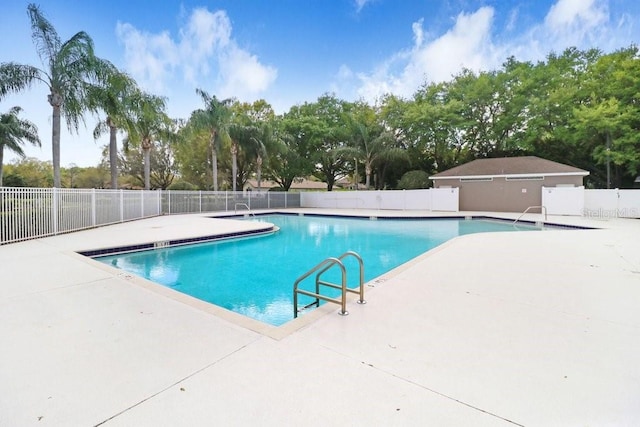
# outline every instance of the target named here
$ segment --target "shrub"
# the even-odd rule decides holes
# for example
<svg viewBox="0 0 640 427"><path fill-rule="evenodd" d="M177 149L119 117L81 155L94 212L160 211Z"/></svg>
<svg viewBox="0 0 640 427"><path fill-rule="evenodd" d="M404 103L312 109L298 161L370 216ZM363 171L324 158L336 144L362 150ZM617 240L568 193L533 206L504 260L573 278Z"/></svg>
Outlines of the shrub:
<svg viewBox="0 0 640 427"><path fill-rule="evenodd" d="M197 186L186 181L179 181L172 184L168 187L168 190L181 190L194 191L199 190Z"/></svg>
<svg viewBox="0 0 640 427"><path fill-rule="evenodd" d="M423 189L431 187L431 181L427 172L420 170L415 170L406 172L398 182L398 189Z"/></svg>

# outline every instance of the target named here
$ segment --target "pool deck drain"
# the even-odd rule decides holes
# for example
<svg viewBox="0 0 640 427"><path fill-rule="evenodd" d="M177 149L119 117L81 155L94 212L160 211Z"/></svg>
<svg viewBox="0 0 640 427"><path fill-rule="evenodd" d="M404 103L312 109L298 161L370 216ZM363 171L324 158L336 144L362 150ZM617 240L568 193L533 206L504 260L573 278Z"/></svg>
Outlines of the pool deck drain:
<svg viewBox="0 0 640 427"><path fill-rule="evenodd" d="M497 425L636 425L640 417L640 309L640 220L593 221L581 218L553 217L553 222L604 228L599 230L546 231L537 233L493 233L462 236L422 256L367 287L366 306L349 302L347 318L336 315L337 309L274 337L135 283L136 279L115 274L78 255L76 251L241 231L247 222L210 219L198 214L160 217L36 240L0 246L0 262L3 274L0 289L0 426L57 425L153 426L234 425ZM374 211L339 211L367 216L435 215L429 212ZM489 213L456 213L466 215L496 216ZM292 210L319 214L326 210Z"/></svg>

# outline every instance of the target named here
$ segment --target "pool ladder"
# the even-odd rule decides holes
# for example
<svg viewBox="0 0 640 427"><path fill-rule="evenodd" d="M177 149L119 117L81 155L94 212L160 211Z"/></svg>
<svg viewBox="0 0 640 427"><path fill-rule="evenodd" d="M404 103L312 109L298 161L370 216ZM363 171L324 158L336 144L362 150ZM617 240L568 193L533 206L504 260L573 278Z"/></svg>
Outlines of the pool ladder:
<svg viewBox="0 0 640 427"><path fill-rule="evenodd" d="M544 206L530 206L525 209L522 214L521 214L514 220L512 224L515 225L529 210L534 209L540 209L542 214L544 215L543 219L540 223L541 226L544 226L544 223L547 222L547 211L546 206L542 205ZM535 225L538 225L537 221Z"/></svg>
<svg viewBox="0 0 640 427"><path fill-rule="evenodd" d="M237 214L239 206L244 207L247 209L248 213L248 215L255 217L255 216L248 204L244 203L235 203L234 209L234 213L236 213Z"/></svg>
<svg viewBox="0 0 640 427"><path fill-rule="evenodd" d="M359 294L358 304L365 304L364 295L364 264L362 258L356 252L348 251L336 258L332 257L326 259L301 276L295 281L293 291L294 318L298 317L298 294L309 296L316 299L311 303L306 305L302 310L314 306L318 307L321 300L341 305L340 315L348 315L346 308L346 293L353 293ZM342 260L350 256L356 258L359 264L359 287L351 289L347 287L347 272ZM337 284L328 282L321 279L322 274L336 266L341 269L341 283ZM304 280L316 272L315 283L315 293L303 289L299 289L299 284ZM340 298L333 298L320 294L320 286L324 286L341 290Z"/></svg>

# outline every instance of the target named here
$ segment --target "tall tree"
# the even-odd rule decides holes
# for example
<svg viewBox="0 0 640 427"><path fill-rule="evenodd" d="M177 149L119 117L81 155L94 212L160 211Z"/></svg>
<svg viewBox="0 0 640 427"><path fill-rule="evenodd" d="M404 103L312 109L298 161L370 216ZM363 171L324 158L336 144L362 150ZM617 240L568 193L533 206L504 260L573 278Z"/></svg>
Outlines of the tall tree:
<svg viewBox="0 0 640 427"><path fill-rule="evenodd" d="M172 123L165 111L165 99L157 96L142 92L140 92L135 96L133 112L135 125L130 129L130 133L126 141L128 146L132 142L140 146L143 155L144 171L144 186L146 190L151 189L151 183L150 179L151 175L151 150L155 141L162 139L169 139L170 137Z"/></svg>
<svg viewBox="0 0 640 427"><path fill-rule="evenodd" d="M211 173L211 162L210 137L209 132L205 129L197 129L194 124L194 116L200 112L196 111L191 116L184 127L179 130L179 138L181 142L174 147L174 152L176 164L180 172L181 181L186 182L195 186L200 189L204 190L213 188Z"/></svg>
<svg viewBox="0 0 640 427"><path fill-rule="evenodd" d="M404 141L412 155L413 163L421 163L427 172L442 171L465 161L470 149L463 130L466 120L462 111L464 103L451 97L449 91L450 86L444 83L426 85L416 92L413 101L407 104L402 118L405 128Z"/></svg>
<svg viewBox="0 0 640 427"><path fill-rule="evenodd" d="M90 36L82 30L63 43L53 25L45 18L37 5L29 4L27 9L31 24L32 38L39 56L45 68L13 63L4 63L0 65L0 75L3 82L0 88L0 96L9 92L24 89L36 81L46 84L49 89L48 101L52 108L52 156L54 176L53 187L60 187L60 138L61 116L64 116L69 132L78 131L80 122L84 123L83 113L88 109L88 90L94 84L102 84L104 77L112 66L106 61L95 56L93 42Z"/></svg>
<svg viewBox="0 0 640 427"><path fill-rule="evenodd" d="M314 166L310 160L311 156L311 136L309 131L312 119L304 116L300 115L300 109L297 105L281 118L277 118L272 122L273 132L269 149L269 160L266 166L265 175L279 185L284 191L288 191L296 178L305 177L313 172Z"/></svg>
<svg viewBox="0 0 640 427"><path fill-rule="evenodd" d="M243 122L247 125L253 127L252 137L248 139L242 148L243 157L247 164L245 174L247 178L251 172L252 167L255 167L258 189L261 185L263 163L267 160L267 156L274 143L272 124L275 120L275 113L271 105L264 100L260 99L252 103L248 103L234 104L234 111L238 116L243 118ZM243 178L242 187L245 183Z"/></svg>
<svg viewBox="0 0 640 427"><path fill-rule="evenodd" d="M262 123L259 128L254 138L255 142L248 148L248 154L251 159L255 159L257 188L260 189L261 187L263 166L264 162L268 155L269 149L277 143L274 140L272 126L268 123Z"/></svg>
<svg viewBox="0 0 640 427"><path fill-rule="evenodd" d="M311 153L311 160L315 166L315 175L326 182L328 191L332 191L334 185L338 177L348 172L349 161L341 154L340 149L346 146L349 136L344 121L345 114L350 110L351 104L330 94L320 96L315 103L306 103L300 107L299 114L305 119L306 135L310 140L312 146Z"/></svg>
<svg viewBox="0 0 640 427"><path fill-rule="evenodd" d="M21 146L25 141L35 145L40 146L40 141L35 124L27 120L21 119L18 116L22 109L16 106L10 109L9 112L0 115L0 188L3 184L3 170L4 148L12 151L22 157L26 157Z"/></svg>
<svg viewBox="0 0 640 427"><path fill-rule="evenodd" d="M111 183L111 189L118 189L118 159L117 134L119 130L130 132L135 125L133 118L133 112L135 96L139 90L134 80L125 74L114 69L108 74L105 86L93 86L89 92L90 109L103 111L106 117L98 122L93 132L95 140L105 133L109 131L109 160Z"/></svg>
<svg viewBox="0 0 640 427"><path fill-rule="evenodd" d="M531 70L529 76L527 114L524 133L524 142L530 151L544 158L588 169L587 163L583 159L589 157L589 153L580 152L575 146L575 130L572 125L572 119L574 108L578 107L584 95L582 85L584 71L590 62L594 61L597 53L592 51L584 52L572 48L566 50L560 55L554 53L548 54L546 62L537 63Z"/></svg>
<svg viewBox="0 0 640 427"><path fill-rule="evenodd" d="M397 147L394 143L394 137L392 132L385 130L373 107L363 103L356 103L352 111L344 117L347 129L350 135L350 142L349 146L339 150L350 159L353 158L358 162L363 162L365 170L365 189L370 188L374 168L377 162L394 157L405 160L409 165L409 160L406 151Z"/></svg>
<svg viewBox="0 0 640 427"><path fill-rule="evenodd" d="M213 190L218 192L218 152L224 138L228 136L227 131L231 115L230 107L233 101L230 99L219 100L215 95L211 96L205 91L201 89L196 89L196 93L200 96L205 105L205 109L197 110L192 116L195 127L209 131L211 155L211 161L213 184Z"/></svg>
<svg viewBox="0 0 640 427"><path fill-rule="evenodd" d="M231 143L232 173L232 190L237 192L238 164L238 155L240 151L252 153L259 152L264 152L264 146L257 138L259 131L257 127L250 124L246 124L239 122L235 122L230 125L228 131Z"/></svg>
<svg viewBox="0 0 640 427"><path fill-rule="evenodd" d="M607 188L614 187L631 186L640 169L640 111L638 107L638 98L640 94L640 60L638 48L634 46L601 57L587 68L584 79L587 96L574 111L574 124L577 140L576 144L581 151L589 153L603 176Z"/></svg>

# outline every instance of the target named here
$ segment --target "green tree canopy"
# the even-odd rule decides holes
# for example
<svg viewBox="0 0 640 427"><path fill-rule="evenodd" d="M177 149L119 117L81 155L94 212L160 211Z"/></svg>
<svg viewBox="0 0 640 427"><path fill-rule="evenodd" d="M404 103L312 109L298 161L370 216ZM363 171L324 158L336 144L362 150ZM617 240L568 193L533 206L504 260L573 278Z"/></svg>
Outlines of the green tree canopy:
<svg viewBox="0 0 640 427"><path fill-rule="evenodd" d="M25 142L40 146L40 140L37 131L37 127L31 122L27 120L19 118L19 113L23 110L19 107L13 107L6 113L0 115L0 186L3 186L3 170L4 152L5 148L23 157L25 156L22 146Z"/></svg>

